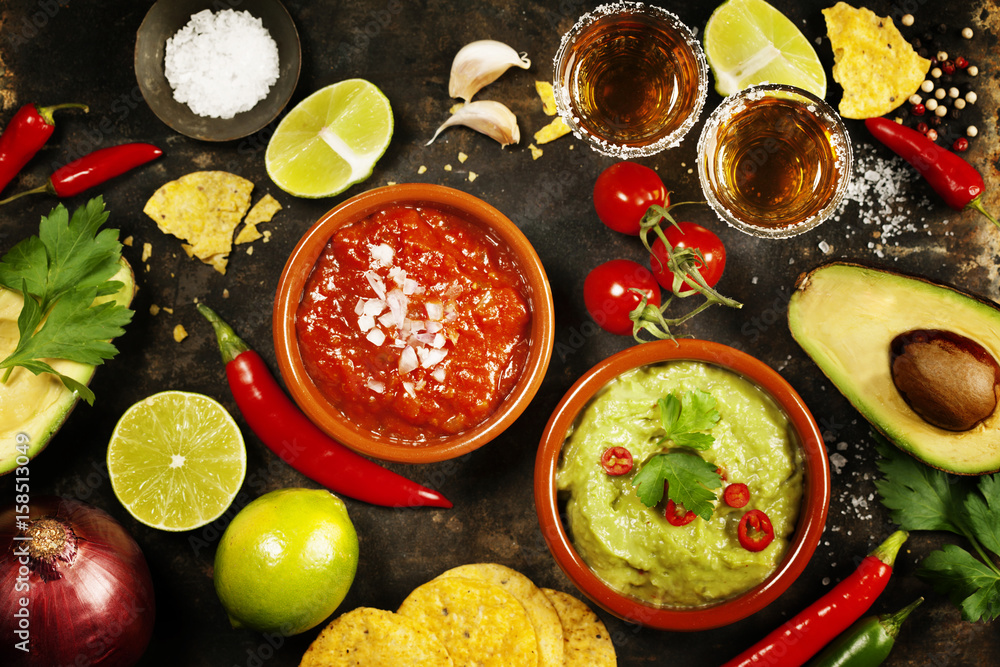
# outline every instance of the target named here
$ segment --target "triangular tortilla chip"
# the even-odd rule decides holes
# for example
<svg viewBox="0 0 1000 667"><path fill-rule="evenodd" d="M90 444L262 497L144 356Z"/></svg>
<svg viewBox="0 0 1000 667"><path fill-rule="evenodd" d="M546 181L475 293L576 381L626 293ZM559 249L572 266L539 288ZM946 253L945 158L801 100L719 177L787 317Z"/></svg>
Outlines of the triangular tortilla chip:
<svg viewBox="0 0 1000 667"><path fill-rule="evenodd" d="M881 18L866 8L856 9L844 2L838 2L834 7L822 10L825 18L835 60L832 72L834 80L841 85L844 91L839 107L840 114L845 118L864 119L885 115L904 103L920 86L930 68L930 61L919 56L902 36L890 18Z"/></svg>

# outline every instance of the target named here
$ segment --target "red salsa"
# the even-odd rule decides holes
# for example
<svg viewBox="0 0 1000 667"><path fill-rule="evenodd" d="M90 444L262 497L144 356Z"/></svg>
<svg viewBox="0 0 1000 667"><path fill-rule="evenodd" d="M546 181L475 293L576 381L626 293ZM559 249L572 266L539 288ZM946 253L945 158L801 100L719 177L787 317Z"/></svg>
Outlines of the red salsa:
<svg viewBox="0 0 1000 667"><path fill-rule="evenodd" d="M296 329L304 366L321 393L350 419L373 433L398 439L421 442L463 432L488 419L517 382L527 357L530 320L527 285L508 249L483 230L453 214L429 208L391 207L338 229L318 259L308 279L297 311Z"/></svg>

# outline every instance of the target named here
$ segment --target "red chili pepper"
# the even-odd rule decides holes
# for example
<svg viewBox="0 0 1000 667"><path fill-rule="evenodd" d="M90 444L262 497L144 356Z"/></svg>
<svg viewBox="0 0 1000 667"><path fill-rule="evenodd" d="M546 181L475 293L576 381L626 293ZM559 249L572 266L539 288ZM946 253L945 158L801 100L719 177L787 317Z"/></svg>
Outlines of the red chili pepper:
<svg viewBox="0 0 1000 667"><path fill-rule="evenodd" d="M888 583L896 555L909 534L904 531L897 531L864 559L856 570L824 596L735 658L727 662L723 667L757 667L768 665L786 667L797 667L803 664L844 631L866 612Z"/></svg>
<svg viewBox="0 0 1000 667"><path fill-rule="evenodd" d="M679 506L672 500L668 500L665 512L665 517L670 524L674 526L683 526L689 524L695 519L696 515L692 510L685 510L684 506Z"/></svg>
<svg viewBox="0 0 1000 667"><path fill-rule="evenodd" d="M0 136L0 191L2 191L44 145L54 132L53 112L67 108L76 108L90 111L85 104L67 103L45 107L29 104L23 106L17 111Z"/></svg>
<svg viewBox="0 0 1000 667"><path fill-rule="evenodd" d="M632 470L633 466L633 458L631 452L626 448L622 446L614 446L607 449L603 454L601 458L601 464L607 474L613 476L618 476L626 474Z"/></svg>
<svg viewBox="0 0 1000 667"><path fill-rule="evenodd" d="M128 143L99 149L56 170L45 185L16 194L0 202L1 205L29 194L49 193L64 198L76 195L152 160L162 155L162 150L152 144L144 143Z"/></svg>
<svg viewBox="0 0 1000 667"><path fill-rule="evenodd" d="M742 517L738 525L738 538L741 545L749 551L756 552L762 551L773 541L774 531L770 520L766 513L758 509L753 509L746 512Z"/></svg>
<svg viewBox="0 0 1000 667"><path fill-rule="evenodd" d="M866 126L875 137L917 170L938 194L942 196L948 205L957 210L971 208L980 212L1000 229L1000 223L982 205L982 196L985 186L983 178L975 168L960 156L938 145L926 136L908 127L885 118L870 118L865 121Z"/></svg>
<svg viewBox="0 0 1000 667"><path fill-rule="evenodd" d="M330 438L310 421L284 393L260 356L248 347L222 319L204 304L198 303L197 309L213 326L223 358L231 391L242 414L251 428L270 449L296 470L333 491L357 500L389 507L429 506L450 508L454 505L438 492L430 490L367 459Z"/></svg>
<svg viewBox="0 0 1000 667"><path fill-rule="evenodd" d="M734 483L727 486L723 493L723 498L727 505L734 508L742 508L748 504L750 497L748 486L743 483Z"/></svg>

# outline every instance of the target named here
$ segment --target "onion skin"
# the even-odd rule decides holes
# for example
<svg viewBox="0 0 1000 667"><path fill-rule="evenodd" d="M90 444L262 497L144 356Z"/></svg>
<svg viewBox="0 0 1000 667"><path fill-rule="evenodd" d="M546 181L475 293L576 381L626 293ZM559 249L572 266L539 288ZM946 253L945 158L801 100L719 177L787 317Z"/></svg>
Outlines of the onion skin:
<svg viewBox="0 0 1000 667"><path fill-rule="evenodd" d="M148 566L138 545L121 525L104 511L77 501L55 497L31 497L28 515L31 521L50 517L70 528L76 539L76 553L66 561L54 560L47 563L22 555L34 542L13 539L26 533L14 526L18 515L14 506L7 506L0 515L0 603L5 611L0 616L0 664L11 667L54 667L79 664L94 667L130 667L139 661L152 636L155 613L154 591ZM23 638L23 630L14 614L25 608L20 599L27 598L28 653L17 648ZM29 573L24 577L23 562L29 562Z"/></svg>

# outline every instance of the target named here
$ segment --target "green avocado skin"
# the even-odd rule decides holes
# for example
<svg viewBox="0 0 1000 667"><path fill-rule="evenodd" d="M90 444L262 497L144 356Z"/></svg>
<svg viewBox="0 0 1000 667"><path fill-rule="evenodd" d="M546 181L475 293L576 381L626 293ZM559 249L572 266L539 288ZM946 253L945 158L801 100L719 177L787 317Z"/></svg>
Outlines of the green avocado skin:
<svg viewBox="0 0 1000 667"><path fill-rule="evenodd" d="M981 344L995 359L1000 359L1000 309L996 304L955 288L918 277L850 263L828 263L800 276L788 305L788 324L794 339L857 410L895 445L926 464L955 474L978 475L1000 470L1000 409L968 431L948 431L927 423L908 406L892 381L890 344L894 336L917 329L935 329L957 333Z"/></svg>
<svg viewBox="0 0 1000 667"><path fill-rule="evenodd" d="M33 414L21 424L8 424L0 423L0 432L3 436L0 446L0 475L5 475L22 467L45 449L53 437L68 419L79 399L75 393L63 387L60 396L41 411ZM112 297L121 305L130 306L136 290L134 273L126 260L122 257L120 270L111 280L122 281L122 288ZM65 372L81 383L89 385L96 371L96 366L74 363L72 368ZM16 396L5 396L3 400L17 400Z"/></svg>

